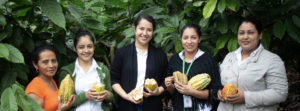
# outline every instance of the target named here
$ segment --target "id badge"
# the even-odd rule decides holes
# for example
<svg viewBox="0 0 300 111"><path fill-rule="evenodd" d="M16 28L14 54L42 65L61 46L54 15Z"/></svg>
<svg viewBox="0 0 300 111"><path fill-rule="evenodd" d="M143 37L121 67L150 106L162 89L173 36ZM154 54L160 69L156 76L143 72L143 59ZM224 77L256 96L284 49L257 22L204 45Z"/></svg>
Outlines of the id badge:
<svg viewBox="0 0 300 111"><path fill-rule="evenodd" d="M183 95L184 108L192 108L192 101L191 96Z"/></svg>

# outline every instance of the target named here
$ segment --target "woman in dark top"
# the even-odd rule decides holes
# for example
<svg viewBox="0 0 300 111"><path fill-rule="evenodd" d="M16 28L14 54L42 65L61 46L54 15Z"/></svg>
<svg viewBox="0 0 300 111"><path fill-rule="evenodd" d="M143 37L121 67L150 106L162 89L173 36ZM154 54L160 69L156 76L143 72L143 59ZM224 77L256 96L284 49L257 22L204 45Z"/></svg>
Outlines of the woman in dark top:
<svg viewBox="0 0 300 111"><path fill-rule="evenodd" d="M188 24L183 27L181 34L181 40L184 50L172 56L170 60L167 75L170 76L165 79L165 84L167 88L168 92L172 94L172 99L173 105L172 107L173 111L205 111L216 110L218 104L217 97L217 90L223 88L220 81L219 68L217 64L210 55L202 51L198 48L198 44L199 44L201 40L201 36L200 27L194 24ZM187 75L188 79L190 79L194 76L198 74L205 73L209 74L211 78L211 82L206 88L202 90L198 90L192 89L190 85L184 85L179 82L175 81L172 75L174 71L179 71Z"/></svg>
<svg viewBox="0 0 300 111"><path fill-rule="evenodd" d="M134 30L136 38L135 37L135 42L118 50L111 67L111 82L113 90L120 96L118 99L118 110L121 111L161 111L162 109L161 95L164 91L164 88L161 86L164 80L167 69L167 58L165 54L161 51L157 49L150 44L155 27L154 19L148 15L140 15L135 22L135 26ZM146 78L154 78L158 83L158 88L151 92L144 91L143 96L143 101L135 101L131 96L132 90L136 88L144 88L144 82Z"/></svg>

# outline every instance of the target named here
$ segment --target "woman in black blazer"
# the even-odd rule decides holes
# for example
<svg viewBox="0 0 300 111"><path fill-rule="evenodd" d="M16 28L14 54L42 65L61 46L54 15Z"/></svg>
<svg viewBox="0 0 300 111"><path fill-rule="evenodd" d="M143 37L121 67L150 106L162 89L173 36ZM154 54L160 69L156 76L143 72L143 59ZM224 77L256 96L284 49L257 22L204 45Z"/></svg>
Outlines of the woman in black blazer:
<svg viewBox="0 0 300 111"><path fill-rule="evenodd" d="M164 91L164 88L162 86L167 69L168 63L165 53L152 46L150 42L155 29L155 22L152 16L146 15L140 15L135 22L135 26L134 30L135 34L135 42L118 50L111 67L111 79L112 87L116 94L120 96L118 99L118 110L127 111L162 111L162 106L161 95ZM135 101L131 96L132 90L136 88L144 88L144 81L148 78L154 78L158 83L158 88L151 92L148 92L144 90L143 95L143 101Z"/></svg>

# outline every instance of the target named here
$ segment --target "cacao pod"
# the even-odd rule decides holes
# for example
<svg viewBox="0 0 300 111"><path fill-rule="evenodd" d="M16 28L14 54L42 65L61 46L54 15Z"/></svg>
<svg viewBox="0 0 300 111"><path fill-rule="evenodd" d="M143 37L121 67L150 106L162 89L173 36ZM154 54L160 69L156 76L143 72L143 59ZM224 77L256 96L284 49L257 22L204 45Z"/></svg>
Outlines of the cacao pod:
<svg viewBox="0 0 300 111"><path fill-rule="evenodd" d="M147 90L150 91L154 91L158 86L158 85L155 79L151 78L153 79L146 79L145 81L145 85L144 85Z"/></svg>
<svg viewBox="0 0 300 111"><path fill-rule="evenodd" d="M186 75L181 73L182 72L177 71L173 72L173 74L174 80L179 82L185 85L188 83L188 80Z"/></svg>
<svg viewBox="0 0 300 111"><path fill-rule="evenodd" d="M71 77L70 78L70 74L67 74L63 80L61 81L59 89L59 96L62 103L67 103L69 99L69 98L74 92L74 83Z"/></svg>
<svg viewBox="0 0 300 111"><path fill-rule="evenodd" d="M99 93L105 90L105 84L101 84L98 82L97 82L92 85L92 89L95 89L97 93Z"/></svg>
<svg viewBox="0 0 300 111"><path fill-rule="evenodd" d="M204 89L209 83L210 83L211 79L209 75L210 74L204 73L200 74L198 74L190 79L188 83L189 84L190 84L193 89L200 90Z"/></svg>
<svg viewBox="0 0 300 111"><path fill-rule="evenodd" d="M227 83L222 90L222 95L223 99L226 99L228 95L235 95L237 92L237 88L234 84L230 83Z"/></svg>
<svg viewBox="0 0 300 111"><path fill-rule="evenodd" d="M141 88L136 88L132 91L131 95L132 97L135 101L141 101L143 98L143 89Z"/></svg>

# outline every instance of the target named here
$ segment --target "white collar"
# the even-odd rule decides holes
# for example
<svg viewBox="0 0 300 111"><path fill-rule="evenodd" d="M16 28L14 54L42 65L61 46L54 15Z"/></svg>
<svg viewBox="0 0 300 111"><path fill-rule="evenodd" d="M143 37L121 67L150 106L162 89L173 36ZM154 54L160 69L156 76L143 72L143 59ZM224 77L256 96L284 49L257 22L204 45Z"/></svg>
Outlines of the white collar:
<svg viewBox="0 0 300 111"><path fill-rule="evenodd" d="M136 48L137 54L145 56L149 55L148 54L148 50L142 54L138 49L139 48Z"/></svg>
<svg viewBox="0 0 300 111"><path fill-rule="evenodd" d="M93 69L91 70L96 69L97 69L97 68L101 70L103 69L100 67L99 66L94 58L92 58L92 65L90 69ZM72 75L74 78L76 70L79 70L81 68L78 61L78 57L75 62L75 67Z"/></svg>
<svg viewBox="0 0 300 111"><path fill-rule="evenodd" d="M204 51L203 51L198 48L197 52L193 59L194 60L198 58L204 54ZM183 50L179 53L179 57L183 60L183 54L184 50Z"/></svg>
<svg viewBox="0 0 300 111"><path fill-rule="evenodd" d="M252 53L251 51L250 57L251 57L255 56L259 49L261 49L263 47L261 43L258 48L256 48ZM241 57L242 47L239 47L235 52L235 54L238 56L236 57Z"/></svg>

